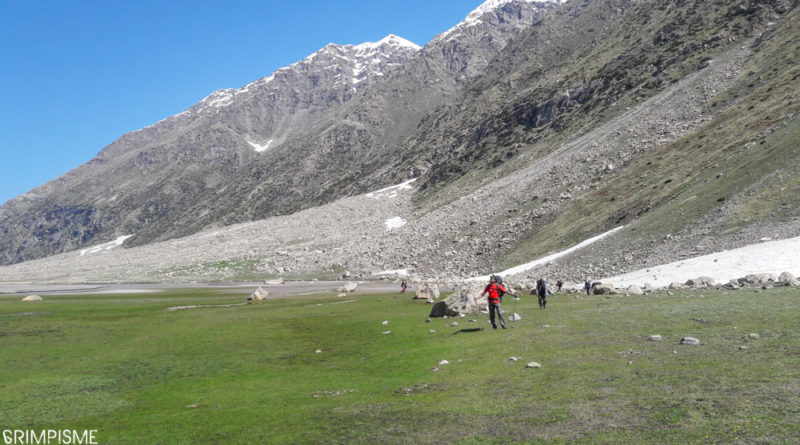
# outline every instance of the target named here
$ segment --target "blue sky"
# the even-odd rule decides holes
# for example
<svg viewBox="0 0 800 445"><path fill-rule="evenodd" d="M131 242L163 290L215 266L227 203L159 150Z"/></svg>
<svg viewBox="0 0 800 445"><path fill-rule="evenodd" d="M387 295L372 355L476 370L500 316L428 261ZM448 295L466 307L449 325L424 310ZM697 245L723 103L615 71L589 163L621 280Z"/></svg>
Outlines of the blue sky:
<svg viewBox="0 0 800 445"><path fill-rule="evenodd" d="M303 1L195 0L0 0L0 204L88 162L104 147L124 134L185 110L217 89L240 87L302 59L331 42L341 44L357 44L394 34L421 45L453 26L484 1L480 0L406 0L390 2L378 0Z"/></svg>

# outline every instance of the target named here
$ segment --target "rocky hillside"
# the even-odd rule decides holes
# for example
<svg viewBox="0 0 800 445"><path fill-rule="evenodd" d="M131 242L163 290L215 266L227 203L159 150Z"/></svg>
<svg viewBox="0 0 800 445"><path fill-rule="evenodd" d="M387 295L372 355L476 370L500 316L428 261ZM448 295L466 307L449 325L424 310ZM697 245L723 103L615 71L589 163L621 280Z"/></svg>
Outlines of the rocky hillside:
<svg viewBox="0 0 800 445"><path fill-rule="evenodd" d="M140 245L194 233L203 229L293 212L371 188L375 181L361 181L366 164L379 160L416 129L419 120L486 67L491 57L556 3L518 0L499 2L492 0L459 24L423 48L392 35L376 43L343 46L331 44L301 61L242 88L217 91L185 112L123 137L102 150L95 159L57 179L0 206L0 265L49 255L133 234L127 245Z"/></svg>
<svg viewBox="0 0 800 445"><path fill-rule="evenodd" d="M800 136L800 73L795 59L800 50L800 13L797 1L764 0L732 5L723 1L574 0L547 11L538 10L514 27L511 38L465 65L484 67L472 72L446 52L449 39L485 33L469 26L491 26L499 11L475 13L484 20L468 20L426 45L419 53L310 126L313 130L281 143L301 154L303 169L295 178L279 178L258 161L236 170L265 175L254 188L229 180L219 192L190 208L196 220L212 214L208 224L218 227L183 238L95 255L71 253L0 269L0 279L11 281L37 280L82 281L259 279L279 275L294 277L334 276L347 269L364 277L386 270L409 269L426 276L459 277L484 274L547 255L619 226L624 228L596 243L529 273L571 279L606 276L772 238L800 237L800 163L796 147ZM246 192L265 195L235 217L218 217L231 199ZM153 239L175 237L183 220L176 218L153 219L148 227L163 227ZM412 178L416 180L396 189L366 195L362 193ZM272 212L286 215L225 227L221 226ZM292 198L308 205L331 202L295 213ZM286 155L273 159L281 169L297 163ZM85 209L80 227L91 227L95 213ZM411 81L423 73L437 73L424 82ZM506 13L521 4L513 2L498 9ZM425 91L412 102L407 91Z"/></svg>

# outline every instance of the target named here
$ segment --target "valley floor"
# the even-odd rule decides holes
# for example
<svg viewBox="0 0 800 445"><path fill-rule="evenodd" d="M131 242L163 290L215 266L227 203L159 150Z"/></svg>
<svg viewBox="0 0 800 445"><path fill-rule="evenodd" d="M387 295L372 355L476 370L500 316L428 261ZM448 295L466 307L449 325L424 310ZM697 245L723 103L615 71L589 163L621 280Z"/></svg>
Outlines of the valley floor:
<svg viewBox="0 0 800 445"><path fill-rule="evenodd" d="M357 294L343 298L331 293L271 299L259 304L242 305L242 288L171 289L144 295L98 293L54 295L36 303L19 302L19 295L0 295L0 429L40 430L96 430L99 443L517 443L550 442L603 443L795 443L800 431L800 333L795 319L800 307L796 289L656 293L641 297L553 295L545 311L529 296L504 304L507 316L516 311L522 318L503 330L491 331L485 314L426 321L431 306L401 294ZM679 344L689 335L700 340L697 346ZM198 307L179 311L167 310L178 305ZM526 368L534 361L542 368Z"/></svg>

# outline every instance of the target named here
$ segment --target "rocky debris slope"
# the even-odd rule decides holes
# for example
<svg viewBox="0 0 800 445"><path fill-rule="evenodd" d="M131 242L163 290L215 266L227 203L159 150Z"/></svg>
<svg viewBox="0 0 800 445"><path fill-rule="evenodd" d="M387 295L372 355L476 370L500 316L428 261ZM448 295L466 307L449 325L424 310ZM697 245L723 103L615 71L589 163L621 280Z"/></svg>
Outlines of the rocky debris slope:
<svg viewBox="0 0 800 445"><path fill-rule="evenodd" d="M721 56L703 70L591 132L563 144L558 150L507 176L494 181L439 208L421 209L410 201L417 184L410 182L288 215L206 231L187 237L146 246L80 256L78 251L0 269L0 280L9 281L85 282L90 281L207 281L233 279L243 276L296 276L352 270L358 277L368 277L383 271L409 269L417 275L449 281L493 271L491 253L514 243L539 221L551 219L584 193L591 192L605 175L612 175L616 166L633 156L682 137L711 118L702 105L727 88L738 73L749 50L743 45ZM546 265L518 279L528 280L539 274L577 280L615 272L619 256L631 256L630 264L646 263L626 249L624 238L610 237L554 264ZM738 237L729 237L714 244L713 249L736 247L756 241L767 234L774 235L773 227L760 227ZM666 242L664 248L647 251L649 260L664 263L680 258L685 252ZM542 203L528 210L520 210L533 195ZM781 235L793 235L792 225L782 225ZM699 244L697 236L680 237L681 241Z"/></svg>

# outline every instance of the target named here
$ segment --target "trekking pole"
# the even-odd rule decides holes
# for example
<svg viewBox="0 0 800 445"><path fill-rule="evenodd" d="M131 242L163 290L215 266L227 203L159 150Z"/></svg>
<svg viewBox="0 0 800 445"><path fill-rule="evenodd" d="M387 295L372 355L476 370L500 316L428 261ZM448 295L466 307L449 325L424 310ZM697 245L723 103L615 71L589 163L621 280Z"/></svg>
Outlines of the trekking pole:
<svg viewBox="0 0 800 445"><path fill-rule="evenodd" d="M515 295L514 298L515 304L514 302L514 307L512 311L512 329L514 329L517 316L516 309L517 300L519 299L517 295Z"/></svg>

